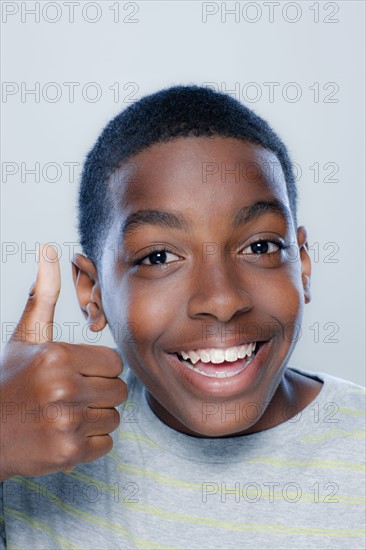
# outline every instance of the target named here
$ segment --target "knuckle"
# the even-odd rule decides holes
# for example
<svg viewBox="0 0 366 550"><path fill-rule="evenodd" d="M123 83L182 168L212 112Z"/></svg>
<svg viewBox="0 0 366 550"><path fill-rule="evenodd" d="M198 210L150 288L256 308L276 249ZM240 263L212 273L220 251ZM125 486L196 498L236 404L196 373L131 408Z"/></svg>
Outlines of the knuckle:
<svg viewBox="0 0 366 550"><path fill-rule="evenodd" d="M80 450L81 448L80 443L73 440L70 438L62 443L58 451L57 458L57 464L60 468L65 469L69 469L79 463L81 459L81 454Z"/></svg>
<svg viewBox="0 0 366 550"><path fill-rule="evenodd" d="M112 450L113 446L113 440L111 436L109 435L107 435L105 439L106 439L105 444L103 448L103 455L106 454L107 454Z"/></svg>
<svg viewBox="0 0 366 550"><path fill-rule="evenodd" d="M123 367L122 360L119 354L114 350L110 348L106 347L105 347L108 359L113 367L116 367L115 368L119 375L123 372Z"/></svg>
<svg viewBox="0 0 366 550"><path fill-rule="evenodd" d="M77 395L77 388L75 384L72 380L68 379L62 379L60 380L56 380L50 383L47 388L47 397L48 401L56 403L64 402L68 402L74 399Z"/></svg>
<svg viewBox="0 0 366 550"><path fill-rule="evenodd" d="M127 385L122 379L118 378L116 380L116 392L118 400L118 404L121 404L126 400L127 396Z"/></svg>
<svg viewBox="0 0 366 550"><path fill-rule="evenodd" d="M112 420L113 418L113 426L114 426L112 431L117 428L120 424L121 419L119 411L117 409L113 409L113 415Z"/></svg>
<svg viewBox="0 0 366 550"><path fill-rule="evenodd" d="M107 434L103 436L103 442L99 444L97 450L93 449L90 438L88 442L89 446L88 452L85 453L82 459L82 462L85 463L91 462L108 454L112 450L113 446L113 440L111 436Z"/></svg>
<svg viewBox="0 0 366 550"><path fill-rule="evenodd" d="M69 413L62 414L60 418L57 423L57 428L58 436L62 436L67 437L76 432L80 426L81 422L80 415L73 411L72 417Z"/></svg>
<svg viewBox="0 0 366 550"><path fill-rule="evenodd" d="M69 357L67 352L66 347L61 344L57 343L46 343L42 345L42 353L41 351L43 365L47 368L59 368L60 365L65 365L68 361Z"/></svg>

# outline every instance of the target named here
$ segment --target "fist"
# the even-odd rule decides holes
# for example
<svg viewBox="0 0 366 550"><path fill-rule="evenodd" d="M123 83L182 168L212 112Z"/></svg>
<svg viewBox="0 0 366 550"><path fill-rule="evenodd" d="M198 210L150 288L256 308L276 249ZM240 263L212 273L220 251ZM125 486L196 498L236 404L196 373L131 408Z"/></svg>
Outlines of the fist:
<svg viewBox="0 0 366 550"><path fill-rule="evenodd" d="M121 357L113 350L104 346L52 342L52 327L55 308L61 287L60 270L56 251L48 245L46 261L41 247L39 253L39 264L36 282L32 288L22 316L3 352L1 362L1 406L0 481L16 475L33 476L44 475L62 470L68 471L78 464L93 461L108 453L112 447L112 439L109 434L118 427L120 420L116 407L124 402L127 396L126 384L118 377L123 371Z"/></svg>

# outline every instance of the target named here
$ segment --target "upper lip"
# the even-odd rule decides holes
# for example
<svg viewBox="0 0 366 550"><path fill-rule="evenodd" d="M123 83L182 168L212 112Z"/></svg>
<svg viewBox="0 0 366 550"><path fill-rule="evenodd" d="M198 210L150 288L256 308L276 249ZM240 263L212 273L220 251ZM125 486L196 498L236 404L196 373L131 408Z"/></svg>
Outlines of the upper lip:
<svg viewBox="0 0 366 550"><path fill-rule="evenodd" d="M183 351L186 352L197 350L208 349L221 349L225 350L232 347L238 347L244 345L256 342L257 344L257 348L261 344L266 342L263 340L248 340L250 339L238 342L225 342L224 345L221 341L214 343L216 342L195 343L191 345L185 345L179 348L177 348L173 351L167 351L172 354L179 353Z"/></svg>

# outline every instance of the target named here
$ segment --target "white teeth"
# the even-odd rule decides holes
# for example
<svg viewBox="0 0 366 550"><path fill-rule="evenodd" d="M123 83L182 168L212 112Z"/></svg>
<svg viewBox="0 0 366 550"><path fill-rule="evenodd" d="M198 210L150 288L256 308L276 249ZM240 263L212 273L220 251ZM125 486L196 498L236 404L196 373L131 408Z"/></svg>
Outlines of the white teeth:
<svg viewBox="0 0 366 550"><path fill-rule="evenodd" d="M202 362L205 363L211 362L210 361L210 357L209 353L208 353L204 350L202 350L200 354L199 353Z"/></svg>
<svg viewBox="0 0 366 550"><path fill-rule="evenodd" d="M225 360L225 351L221 349L215 349L210 352L208 352L210 357L210 361L215 364L219 364L224 362Z"/></svg>
<svg viewBox="0 0 366 550"><path fill-rule="evenodd" d="M246 356L247 352L247 346L240 346L238 352L238 358L242 359L243 358Z"/></svg>
<svg viewBox="0 0 366 550"><path fill-rule="evenodd" d="M225 349L215 348L194 350L186 352L180 352L180 354L184 360L190 360L194 366L199 360L205 363L221 364L225 361L232 362L245 358L247 356L251 356L256 346L256 342Z"/></svg>
<svg viewBox="0 0 366 550"><path fill-rule="evenodd" d="M204 376L214 378L226 378L234 376L245 369L251 362L253 358L251 356L239 369L234 372L230 372L222 371L217 372L208 374L193 366L190 362L186 361L182 361L183 364L190 369Z"/></svg>
<svg viewBox="0 0 366 550"><path fill-rule="evenodd" d="M227 349L225 353L225 360L228 361L232 361L232 362L237 360L238 356L237 352L233 349Z"/></svg>
<svg viewBox="0 0 366 550"><path fill-rule="evenodd" d="M193 364L195 364L200 360L200 356L194 351L188 352L189 358Z"/></svg>

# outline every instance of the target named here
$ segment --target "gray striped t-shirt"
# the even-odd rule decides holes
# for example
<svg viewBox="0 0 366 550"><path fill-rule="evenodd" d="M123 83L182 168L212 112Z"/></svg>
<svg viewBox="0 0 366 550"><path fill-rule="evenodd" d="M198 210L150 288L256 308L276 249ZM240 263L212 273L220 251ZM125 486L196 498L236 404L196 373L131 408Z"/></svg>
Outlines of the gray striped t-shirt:
<svg viewBox="0 0 366 550"><path fill-rule="evenodd" d="M3 483L0 528L0 548L35 550L61 548L90 550L140 548L173 549L255 549L356 549L365 547L364 422L364 390L357 385L322 373L312 373L297 369L300 373L323 381L323 386L316 399L295 417L273 428L251 435L214 439L193 437L173 430L156 417L147 403L144 389L131 370L126 369L122 375L128 385L128 401L120 407L122 422L113 434L114 448L108 455L92 463L79 466L71 473L60 473L39 477L13 477Z"/></svg>

